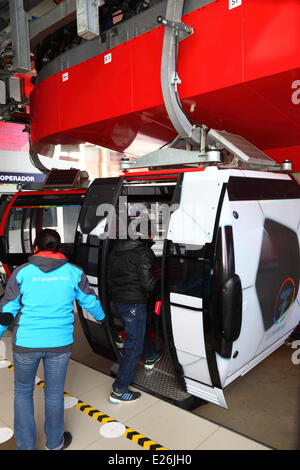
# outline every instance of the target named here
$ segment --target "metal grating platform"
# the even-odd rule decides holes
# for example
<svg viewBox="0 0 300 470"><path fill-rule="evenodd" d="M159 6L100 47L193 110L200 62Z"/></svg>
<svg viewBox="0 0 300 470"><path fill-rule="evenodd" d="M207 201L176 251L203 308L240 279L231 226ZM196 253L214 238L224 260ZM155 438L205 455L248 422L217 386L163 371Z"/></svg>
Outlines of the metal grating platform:
<svg viewBox="0 0 300 470"><path fill-rule="evenodd" d="M168 401L174 402L179 404L191 398L191 395L185 392L180 386L175 379L167 353L163 353L163 356L151 371L146 371L144 368L144 364L141 360L137 366L136 371L132 385L143 390L148 393L152 394ZM114 364L111 371L114 376L117 374L119 364Z"/></svg>

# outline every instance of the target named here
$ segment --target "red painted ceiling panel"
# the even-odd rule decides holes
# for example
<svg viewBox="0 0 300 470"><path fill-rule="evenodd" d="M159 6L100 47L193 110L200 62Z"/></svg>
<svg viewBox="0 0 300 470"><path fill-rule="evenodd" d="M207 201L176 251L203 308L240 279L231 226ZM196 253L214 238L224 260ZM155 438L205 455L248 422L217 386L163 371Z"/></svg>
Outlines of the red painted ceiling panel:
<svg viewBox="0 0 300 470"><path fill-rule="evenodd" d="M192 96L205 93L237 84L243 82L243 44L242 27L243 23L242 12L242 8L237 8L233 10L228 10L228 0L226 1L217 1L184 16L183 21L194 28L194 34L181 42L179 47L178 62L178 74L183 83L178 87L180 96Z"/></svg>
<svg viewBox="0 0 300 470"><path fill-rule="evenodd" d="M244 0L243 4L244 26L244 46L245 68L245 80L252 80L263 76L267 76L299 67L300 47L299 33L300 15L300 4L299 0Z"/></svg>

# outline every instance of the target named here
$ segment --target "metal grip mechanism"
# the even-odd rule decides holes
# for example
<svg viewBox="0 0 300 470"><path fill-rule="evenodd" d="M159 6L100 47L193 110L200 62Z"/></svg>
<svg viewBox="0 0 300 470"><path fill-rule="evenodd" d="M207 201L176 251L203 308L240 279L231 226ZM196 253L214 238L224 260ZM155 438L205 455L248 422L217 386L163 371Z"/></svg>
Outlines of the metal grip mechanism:
<svg viewBox="0 0 300 470"><path fill-rule="evenodd" d="M178 32L184 33L188 35L193 34L193 29L192 27L181 22L169 20L161 16L158 16L157 18L157 22L163 25L173 29L177 32L180 33Z"/></svg>

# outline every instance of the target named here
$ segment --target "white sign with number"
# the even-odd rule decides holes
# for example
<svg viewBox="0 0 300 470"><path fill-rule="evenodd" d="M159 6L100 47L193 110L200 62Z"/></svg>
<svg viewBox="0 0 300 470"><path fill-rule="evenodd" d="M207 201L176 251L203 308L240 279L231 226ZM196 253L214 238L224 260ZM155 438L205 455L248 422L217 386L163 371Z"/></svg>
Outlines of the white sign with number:
<svg viewBox="0 0 300 470"><path fill-rule="evenodd" d="M111 53L109 53L105 55L104 58L104 64L110 63L112 61L112 57Z"/></svg>
<svg viewBox="0 0 300 470"><path fill-rule="evenodd" d="M229 10L230 10L237 7L242 5L242 0L229 0Z"/></svg>

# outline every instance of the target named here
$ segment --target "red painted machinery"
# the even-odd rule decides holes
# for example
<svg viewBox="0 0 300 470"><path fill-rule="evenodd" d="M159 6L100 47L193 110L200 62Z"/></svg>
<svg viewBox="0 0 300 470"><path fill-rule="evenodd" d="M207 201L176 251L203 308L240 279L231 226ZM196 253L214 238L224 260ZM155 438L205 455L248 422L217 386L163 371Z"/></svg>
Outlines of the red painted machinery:
<svg viewBox="0 0 300 470"><path fill-rule="evenodd" d="M178 48L176 84L183 109L192 123L202 123L209 127L241 135L266 153L278 163L288 159L292 162L294 171L300 171L300 28L300 4L298 0L185 0L182 22L192 28L192 33L182 37ZM141 13L106 30L93 40L85 41L51 61L42 67L30 99L32 145L36 152L46 154L52 144L71 144L86 141L115 150L135 155L147 153L149 144L155 149L175 138L177 133L167 114L161 86L161 63L165 30L169 27L155 19L165 17L167 1L160 1ZM37 51L42 49L36 40ZM132 33L134 24L138 33Z"/></svg>

